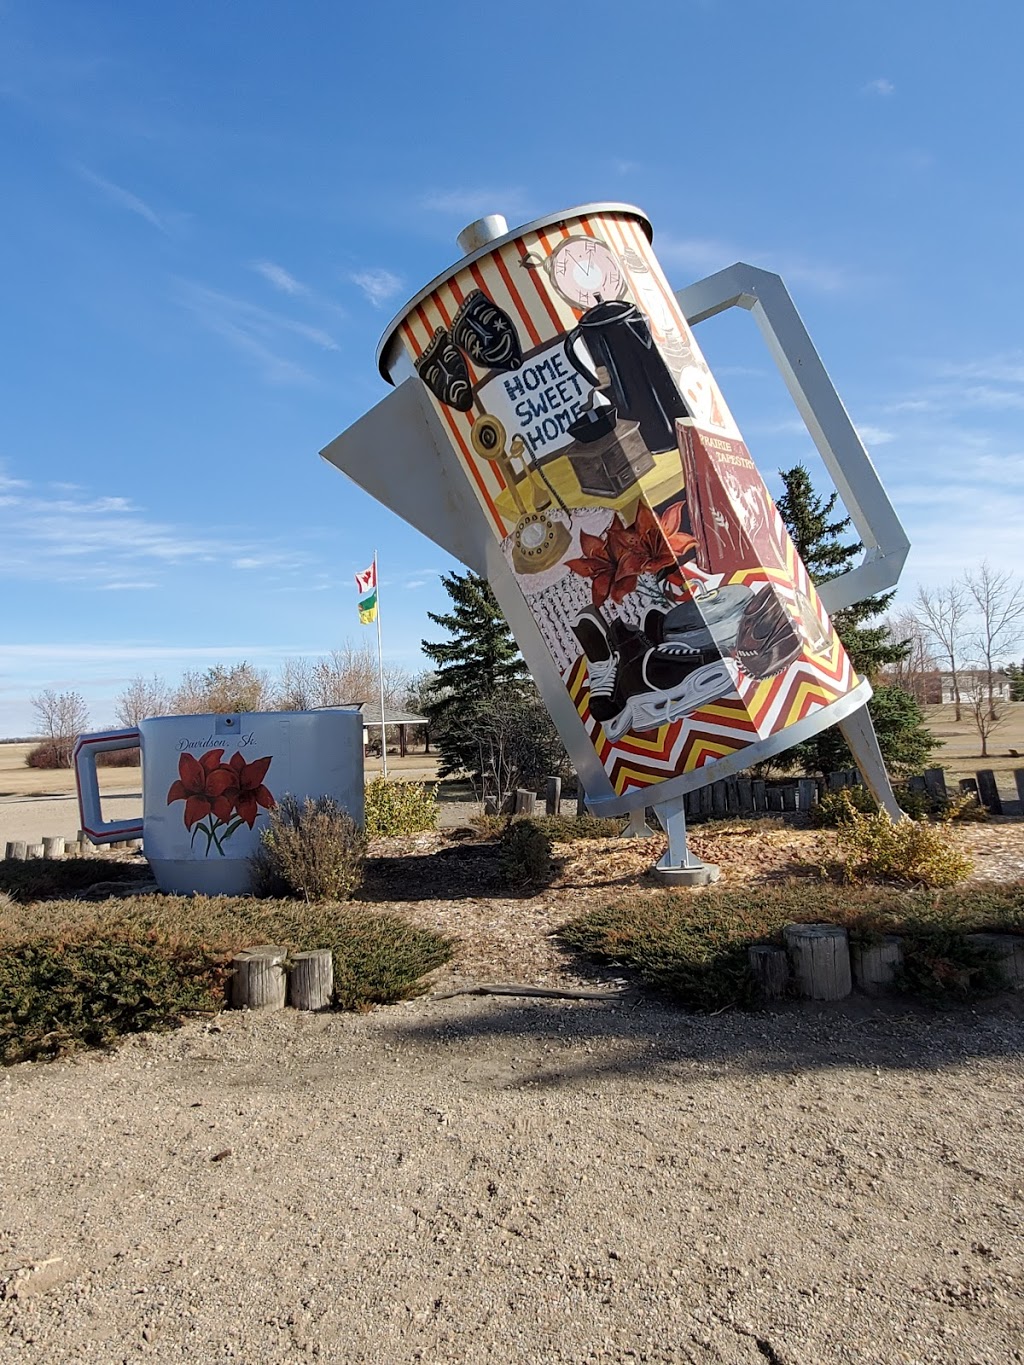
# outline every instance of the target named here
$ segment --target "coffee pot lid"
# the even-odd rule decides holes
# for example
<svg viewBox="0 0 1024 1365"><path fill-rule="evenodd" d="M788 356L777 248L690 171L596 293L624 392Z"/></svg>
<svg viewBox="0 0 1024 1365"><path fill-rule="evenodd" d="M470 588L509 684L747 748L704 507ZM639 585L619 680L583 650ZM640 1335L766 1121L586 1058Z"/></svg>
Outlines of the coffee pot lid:
<svg viewBox="0 0 1024 1365"><path fill-rule="evenodd" d="M433 279L402 307L386 328L377 347L376 361L383 378L390 383L395 383L388 369L393 338L407 316L424 300L462 269L526 233L562 224L569 220L591 215L610 214L628 215L638 221L649 241L653 241L653 229L650 221L642 210L628 204L612 202L598 202L575 207L537 219L494 237L487 236L489 232L507 224L501 215L489 215L470 225L459 234L459 245L480 241L481 245L470 251Z"/></svg>

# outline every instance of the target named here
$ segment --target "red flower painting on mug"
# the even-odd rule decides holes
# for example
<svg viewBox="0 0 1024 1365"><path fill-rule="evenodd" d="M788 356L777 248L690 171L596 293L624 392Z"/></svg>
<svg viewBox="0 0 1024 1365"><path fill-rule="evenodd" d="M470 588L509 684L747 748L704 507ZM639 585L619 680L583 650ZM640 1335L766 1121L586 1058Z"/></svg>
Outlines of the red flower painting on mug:
<svg viewBox="0 0 1024 1365"><path fill-rule="evenodd" d="M251 830L261 809L271 809L275 804L274 797L263 781L272 762L272 755L246 762L241 753L235 753L227 763L222 762L223 748L208 750L199 759L184 751L179 758L179 777L168 790L167 805L184 800L183 823L192 833L192 843L200 831L206 838L206 856L215 848L224 857L223 842L245 823Z"/></svg>

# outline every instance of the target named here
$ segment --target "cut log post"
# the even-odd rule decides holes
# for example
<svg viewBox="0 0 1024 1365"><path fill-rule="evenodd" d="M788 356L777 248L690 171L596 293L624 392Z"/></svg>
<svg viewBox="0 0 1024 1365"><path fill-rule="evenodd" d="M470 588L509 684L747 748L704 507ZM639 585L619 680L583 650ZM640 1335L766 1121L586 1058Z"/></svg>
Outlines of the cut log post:
<svg viewBox="0 0 1024 1365"><path fill-rule="evenodd" d="M851 946L850 954L853 977L858 988L868 994L878 994L893 989L897 972L903 961L902 945L898 935L885 935L878 942Z"/></svg>
<svg viewBox="0 0 1024 1365"><path fill-rule="evenodd" d="M585 791L581 783L577 786L576 809L576 813L578 817L586 816L587 812Z"/></svg>
<svg viewBox="0 0 1024 1365"><path fill-rule="evenodd" d="M754 812L763 812L766 808L766 782L762 779L754 779L752 782L752 803Z"/></svg>
<svg viewBox="0 0 1024 1365"><path fill-rule="evenodd" d="M798 781L798 805L800 810L806 812L814 808L818 803L818 789L816 780L812 778L803 778Z"/></svg>
<svg viewBox="0 0 1024 1365"><path fill-rule="evenodd" d="M562 783L560 778L556 776L549 776L546 780L546 787L545 810L547 815L556 816L560 815L561 792Z"/></svg>
<svg viewBox="0 0 1024 1365"><path fill-rule="evenodd" d="M940 767L925 769L924 778L926 789L933 800L940 802L944 802L948 799L944 769Z"/></svg>
<svg viewBox="0 0 1024 1365"><path fill-rule="evenodd" d="M751 780L740 778L736 783L739 810L741 814L750 814L753 809L753 784Z"/></svg>
<svg viewBox="0 0 1024 1365"><path fill-rule="evenodd" d="M976 933L965 936L970 943L994 953L997 959L997 965L1006 987L1013 990L1024 990L1024 936L1012 934L988 933Z"/></svg>
<svg viewBox="0 0 1024 1365"><path fill-rule="evenodd" d="M766 789L766 808L767 812L780 813L784 810L783 799L783 794L780 788L775 787Z"/></svg>
<svg viewBox="0 0 1024 1365"><path fill-rule="evenodd" d="M846 777L844 772L840 771L836 771L827 775L826 782L829 791L837 791L846 786Z"/></svg>
<svg viewBox="0 0 1024 1365"><path fill-rule="evenodd" d="M84 831L80 830L77 836L75 852L76 856L81 857L88 857L93 855L95 851L95 846L90 838Z"/></svg>
<svg viewBox="0 0 1024 1365"><path fill-rule="evenodd" d="M712 812L715 818L724 817L727 813L727 797L725 781L720 780L711 784L711 789Z"/></svg>
<svg viewBox="0 0 1024 1365"><path fill-rule="evenodd" d="M1018 797L1021 807L1021 814L1024 815L1024 769L1016 769L1013 774Z"/></svg>
<svg viewBox="0 0 1024 1365"><path fill-rule="evenodd" d="M48 836L43 839L44 858L51 859L64 857L66 844L64 837L58 836Z"/></svg>
<svg viewBox="0 0 1024 1365"><path fill-rule="evenodd" d="M1001 815L1003 811L1002 802L998 790L995 774L993 770L979 770L976 775L979 798L981 802L990 813L996 815Z"/></svg>
<svg viewBox="0 0 1024 1365"><path fill-rule="evenodd" d="M35 859L42 859L44 855L44 846L42 842L30 843L26 845L26 858L30 860Z"/></svg>
<svg viewBox="0 0 1024 1365"><path fill-rule="evenodd" d="M24 860L26 857L26 843L23 841L9 841L6 845L6 858L10 860Z"/></svg>
<svg viewBox="0 0 1024 1365"><path fill-rule="evenodd" d="M980 805L980 798L976 779L972 778L964 778L959 780L958 784L961 795L972 795Z"/></svg>
<svg viewBox="0 0 1024 1365"><path fill-rule="evenodd" d="M684 805L685 815L688 817L699 815L700 805L699 791L695 789L686 793L684 799Z"/></svg>
<svg viewBox="0 0 1024 1365"><path fill-rule="evenodd" d="M516 815L534 816L537 797L535 792L524 789L517 789L515 795L515 803L514 810Z"/></svg>
<svg viewBox="0 0 1024 1365"><path fill-rule="evenodd" d="M798 788L794 785L786 785L782 790L782 809L787 812L796 811L798 803Z"/></svg>
<svg viewBox="0 0 1024 1365"><path fill-rule="evenodd" d="M850 958L847 931L839 926L819 924L790 924L784 928L784 937L800 994L809 999L826 1001L843 999L849 995L852 989Z"/></svg>
<svg viewBox="0 0 1024 1365"><path fill-rule="evenodd" d="M739 814L740 810L740 805L738 791L738 782L735 777L725 778L726 800L726 807L727 813L731 816L735 816Z"/></svg>
<svg viewBox="0 0 1024 1365"><path fill-rule="evenodd" d="M234 1008L265 1009L282 1009L286 1000L286 980L285 963L288 951L283 947L263 945L246 950L234 956L232 963L234 973L231 979L231 1003Z"/></svg>
<svg viewBox="0 0 1024 1365"><path fill-rule="evenodd" d="M909 778L907 784L909 791L923 795L927 795L927 785L923 774L921 775L914 775Z"/></svg>
<svg viewBox="0 0 1024 1365"><path fill-rule="evenodd" d="M332 1005L334 980L332 951L327 949L298 952L293 956L288 974L287 993L289 1004L296 1009L312 1011L324 1010Z"/></svg>
<svg viewBox="0 0 1024 1365"><path fill-rule="evenodd" d="M766 999L778 999L785 996L790 977L790 969L788 956L785 949L769 945L756 945L748 948L748 959L751 971L760 995Z"/></svg>

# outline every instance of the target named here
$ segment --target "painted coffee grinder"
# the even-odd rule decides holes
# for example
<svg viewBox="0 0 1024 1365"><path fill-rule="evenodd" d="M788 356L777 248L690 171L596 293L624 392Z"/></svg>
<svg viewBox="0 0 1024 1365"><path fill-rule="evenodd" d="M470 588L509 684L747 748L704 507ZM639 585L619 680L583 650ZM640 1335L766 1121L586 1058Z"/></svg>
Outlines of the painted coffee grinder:
<svg viewBox="0 0 1024 1365"><path fill-rule="evenodd" d="M465 255L415 296L387 328L378 350L379 369L396 390L321 453L359 485L490 582L585 788L588 806L596 815L631 815L631 828L642 830L645 807L653 807L670 840L658 870L668 880L698 885L718 874L688 853L685 835L684 796L839 723L870 789L894 818L900 817L866 708L871 684L856 677L827 612L895 584L908 548L905 534L780 279L740 264L674 295L653 253L651 224L637 209L600 203L553 214L511 231L498 215L475 222L458 238ZM802 564L693 335L691 325L732 305L752 310L868 551L862 565L817 591Z"/></svg>

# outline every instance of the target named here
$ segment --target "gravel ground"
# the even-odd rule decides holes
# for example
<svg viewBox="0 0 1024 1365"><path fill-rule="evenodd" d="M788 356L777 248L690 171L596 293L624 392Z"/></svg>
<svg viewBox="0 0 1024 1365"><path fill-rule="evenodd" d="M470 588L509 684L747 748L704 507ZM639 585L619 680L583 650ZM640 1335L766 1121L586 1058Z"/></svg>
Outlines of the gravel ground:
<svg viewBox="0 0 1024 1365"><path fill-rule="evenodd" d="M590 1004L465 997L419 1000L361 1016L229 1015L167 1035L135 1038L113 1054L11 1068L2 1077L0 1228L0 1359L49 1363L140 1361L525 1362L651 1361L815 1365L825 1362L998 1364L1024 1360L1021 1010L942 1014L860 1004L697 1019L648 1000Z"/></svg>

